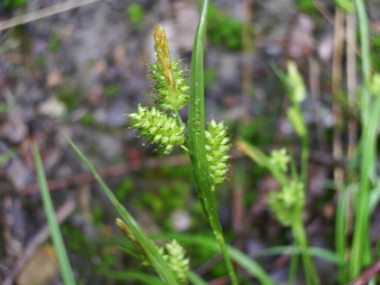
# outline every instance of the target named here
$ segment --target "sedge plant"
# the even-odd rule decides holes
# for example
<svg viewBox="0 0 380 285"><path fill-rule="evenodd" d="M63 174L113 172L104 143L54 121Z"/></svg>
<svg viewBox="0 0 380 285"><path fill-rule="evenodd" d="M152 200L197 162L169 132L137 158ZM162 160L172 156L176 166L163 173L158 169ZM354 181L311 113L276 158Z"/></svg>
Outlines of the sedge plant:
<svg viewBox="0 0 380 285"><path fill-rule="evenodd" d="M176 144L188 151L192 162L197 192L214 234L221 248L222 252L232 284L238 284L232 263L227 251L226 245L217 213L216 203L213 191L216 185L222 183L225 179L228 169L227 160L228 162L229 139L223 122L218 123L211 119L205 130L204 84L203 71L203 57L208 1L203 1L200 19L196 33L192 57L190 81L190 87L185 85L186 80L183 76L184 71L179 69L179 61L171 61L168 42L164 30L160 25L156 25L154 37L157 60L155 64L150 65L151 71L150 75L156 82L153 86L157 107L150 108L139 105L137 113L129 114L132 122L131 127L140 130L140 136L146 136L146 142L158 143L157 152L164 154L169 154ZM185 105L189 99L188 138L185 137L185 125L178 113ZM190 95L185 94L190 90Z"/></svg>
<svg viewBox="0 0 380 285"><path fill-rule="evenodd" d="M306 89L302 77L298 71L295 63L290 61L287 66L288 70L286 75L274 66L274 69L280 77L287 88L290 102L292 103L287 112L287 116L293 127L296 133L300 137L302 146L301 150L300 173L297 172L293 158L287 154L287 149L272 150L271 154L268 156L256 147L242 140L237 141L237 147L257 163L261 166L267 168L278 182L281 188L279 191L272 191L268 196L268 206L278 220L283 226L291 228L298 251L293 253L291 261L289 279L289 284L293 284L297 267L297 260L300 252L305 273L306 283L309 285L316 285L321 284L317 272L314 262L309 251L309 245L302 217L305 201L307 181L307 173L309 152L307 127L301 111L301 103L306 97ZM291 163L290 178L288 176L289 171L288 167Z"/></svg>
<svg viewBox="0 0 380 285"><path fill-rule="evenodd" d="M231 252L226 245L217 213L217 207L214 195L215 187L226 179L228 168L227 162L229 158L228 151L230 147L228 135L224 123L211 120L205 129L205 113L204 100L203 55L206 27L208 0L203 0L200 18L194 41L190 77L190 86L186 85L184 70L179 69L179 61L171 59L168 42L163 27L157 24L155 28L154 38L157 61L150 65L150 76L155 82L152 86L152 96L155 101L155 105L151 107L138 105L136 113L128 114L129 127L140 131L140 136L144 136L147 143L157 144L157 153L164 155L170 154L176 145L189 152L192 163L197 192L207 218L225 261L228 274L233 285L237 285L238 281L230 257ZM123 219L117 219L116 223L119 228L130 240L146 261L145 263L153 266L165 284L187 284L188 278L199 284L200 277L193 273L189 273L189 261L185 256L183 248L174 239L164 247L160 248L148 238L125 208L119 203L114 195L97 173L93 167L71 140L67 138L72 146L92 172L120 214ZM240 264L259 279L262 284L273 285L272 281L261 267L235 248L235 258ZM188 123L183 122L178 112L189 102L189 116ZM129 273L122 276L126 278L137 278L147 280L153 280L143 274ZM189 130L186 137L186 126Z"/></svg>
<svg viewBox="0 0 380 285"><path fill-rule="evenodd" d="M180 62L171 58L165 32L160 25L156 26L154 36L157 61L150 65L150 76L155 82L152 87L152 96L155 102L153 107L137 105L137 112L128 115L129 126L140 131L140 136L146 137L146 143L157 144L157 152L163 155L169 155L177 145L189 153L192 163L197 193L215 238L199 236L193 237L178 234L163 236L172 240L161 248L147 236L135 220L121 204L82 153L68 137L69 142L93 174L119 213L121 218L116 218L116 224L121 231L131 242L140 254L142 265L151 265L158 272L158 277L135 271L113 272L102 272L120 280L134 279L150 284L197 284L207 284L201 277L190 271L190 261L178 240L185 244L192 243L216 252L221 252L232 284L237 285L238 281L231 259L238 263L241 267L258 279L261 284L268 285L274 284L266 272L253 260L235 248L226 245L217 213L217 204L214 196L216 187L227 178L230 140L224 123L212 120L206 125L205 116L203 57L208 1L204 0L201 7L201 14L195 37L191 64L190 85L186 85L185 71L179 68ZM361 0L356 0L361 30L363 82L361 103L363 133L360 145L361 165L361 179L355 205L356 219L352 253L349 262L349 272L344 261L348 247L345 241L345 224L347 196L344 191L340 197L337 216L337 256L326 250L310 247L302 218L308 181L307 172L309 152L307 127L301 111L301 103L305 99L306 88L294 62L289 62L287 75L275 69L287 88L291 105L287 111L287 116L301 142L301 155L299 173L295 161L287 152L285 148L274 150L268 156L257 148L241 140L236 143L239 148L261 166L267 168L279 183L280 190L271 192L268 197L268 206L282 225L291 229L294 237L294 245L290 247L279 247L268 249L266 254L275 254L290 251L292 255L289 278L289 283L293 285L300 255L308 285L318 285L320 282L312 256L318 256L338 264L341 270L349 278L339 279L341 284L356 277L365 265L372 261L368 237L369 217L375 206L368 207L370 198L380 201L380 186L376 187L377 191L370 191L370 183L374 173L377 120L380 110L380 76L369 74L368 29L364 7ZM61 241L55 244L62 256L62 272L66 284L76 284ZM44 177L42 165L36 146L33 147L34 153L44 199L48 201L46 181ZM179 113L189 102L189 118L187 123L183 122ZM50 206L46 210L47 215L51 217L55 214L50 201ZM58 226L52 224L55 233L59 234Z"/></svg>

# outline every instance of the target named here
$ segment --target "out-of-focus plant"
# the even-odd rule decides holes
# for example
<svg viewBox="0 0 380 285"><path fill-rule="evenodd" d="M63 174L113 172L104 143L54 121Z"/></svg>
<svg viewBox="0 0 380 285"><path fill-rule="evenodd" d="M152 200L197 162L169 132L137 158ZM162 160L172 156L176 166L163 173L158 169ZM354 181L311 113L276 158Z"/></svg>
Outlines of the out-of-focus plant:
<svg viewBox="0 0 380 285"><path fill-rule="evenodd" d="M145 15L145 10L143 6L140 3L134 2L127 6L126 10L128 18L133 24L140 25Z"/></svg>
<svg viewBox="0 0 380 285"><path fill-rule="evenodd" d="M28 0L4 0L4 2L2 4L5 6L3 7L10 8L16 8L25 6Z"/></svg>
<svg viewBox="0 0 380 285"><path fill-rule="evenodd" d="M287 116L297 134L301 139L302 145L300 166L300 174L297 173L294 165L292 165L291 174L291 178L288 178L288 164L293 160L287 153L285 148L278 150L273 150L270 156L265 155L262 151L242 140L236 142L237 147L261 166L267 168L277 180L281 187L279 191L272 191L268 196L268 206L283 226L290 227L295 238L295 245L299 247L304 267L306 281L308 285L320 284L320 282L314 262L309 253L309 246L304 225L302 220L302 216L304 208L307 182L307 171L309 152L307 127L301 109L301 103L306 97L306 88L303 79L294 62L288 62L288 71L286 75L275 66L273 67L278 74L287 88L289 100L292 104L287 111ZM298 254L293 254L291 265L291 271L289 275L289 284L293 284L295 276Z"/></svg>
<svg viewBox="0 0 380 285"><path fill-rule="evenodd" d="M230 16L225 12L220 9L215 5L211 3L209 6L208 15L208 31L208 35L211 42L216 45L224 45L231 49L240 49L242 44L242 39L241 35L242 31L242 22L240 19L234 18Z"/></svg>

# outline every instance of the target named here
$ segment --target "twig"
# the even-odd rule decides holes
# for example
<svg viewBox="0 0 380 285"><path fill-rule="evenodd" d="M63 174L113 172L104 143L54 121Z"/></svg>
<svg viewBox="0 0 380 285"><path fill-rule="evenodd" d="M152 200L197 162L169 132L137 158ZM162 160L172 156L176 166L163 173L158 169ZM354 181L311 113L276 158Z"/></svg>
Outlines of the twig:
<svg viewBox="0 0 380 285"><path fill-rule="evenodd" d="M343 46L344 40L342 37L342 32L344 29L344 24L345 16L343 12L338 8L336 8L335 20L334 39L334 49L332 71L332 77L333 113L334 117L333 150L333 156L335 160L341 160L343 156L342 135L342 127L341 106L337 97L341 95L342 67L342 60ZM344 176L343 175L343 170L339 167L335 167L334 172L334 179L338 189L340 190L342 189Z"/></svg>
<svg viewBox="0 0 380 285"><path fill-rule="evenodd" d="M347 43L348 43L346 51L347 55L347 78L348 100L351 108L356 104L356 91L357 87L356 72L356 54L354 48L356 51L356 16L353 12L353 14L347 15L346 18L347 23L346 30ZM357 133L358 127L357 123L354 119L350 119L348 123L348 157L352 158L356 144L357 138Z"/></svg>
<svg viewBox="0 0 380 285"><path fill-rule="evenodd" d="M23 253L17 261L14 267L8 277L4 280L3 285L11 285L14 283L14 279L18 276L19 273L26 263L32 256L36 249L50 236L50 231L48 225L45 225L34 237L28 244L25 249ZM56 212L56 216L58 223L62 223L74 210L76 206L74 200L70 199L71 200L66 201L62 207Z"/></svg>
<svg viewBox="0 0 380 285"><path fill-rule="evenodd" d="M100 0L73 0L62 3L46 8L36 11L21 15L8 20L0 21L0 31L14 27L18 25L27 23L57 14L82 6L95 2Z"/></svg>

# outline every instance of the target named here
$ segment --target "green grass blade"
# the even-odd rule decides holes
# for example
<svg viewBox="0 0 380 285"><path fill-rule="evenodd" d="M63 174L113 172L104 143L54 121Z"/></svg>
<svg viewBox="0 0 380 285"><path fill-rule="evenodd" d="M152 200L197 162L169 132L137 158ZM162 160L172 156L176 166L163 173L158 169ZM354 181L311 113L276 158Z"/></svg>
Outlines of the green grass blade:
<svg viewBox="0 0 380 285"><path fill-rule="evenodd" d="M309 247L305 250L307 251L309 255L323 259L332 263L339 264L346 264L345 260L337 254L334 252L323 248L317 247ZM269 248L268 248L255 252L254 256L256 257L265 256L276 255L289 254L293 253L296 254L300 254L301 252L301 248L297 246L277 246Z"/></svg>
<svg viewBox="0 0 380 285"><path fill-rule="evenodd" d="M105 192L114 206L122 217L128 228L142 248L145 252L148 259L151 264L157 272L168 284L172 285L178 284L176 278L166 262L158 251L156 247L153 243L143 231L135 220L123 206L119 202L113 193L108 187L103 180L96 171L94 167L88 161L83 154L69 138L65 135L66 138L77 153L90 170Z"/></svg>
<svg viewBox="0 0 380 285"><path fill-rule="evenodd" d="M14 150L10 149L6 151L5 152L0 154L0 166L7 162L10 159L17 154L16 153Z"/></svg>
<svg viewBox="0 0 380 285"><path fill-rule="evenodd" d="M206 156L205 143L205 112L204 93L203 62L204 42L206 30L206 21L208 1L203 1L202 10L194 41L194 45L192 55L190 78L189 118L188 123L188 138L190 155L193 167L194 175L198 194L204 203L207 198L214 200L211 194L211 183Z"/></svg>
<svg viewBox="0 0 380 285"><path fill-rule="evenodd" d="M369 248L368 232L369 218L369 173L372 168L370 164L373 160L374 149L375 145L372 144L369 124L372 124L370 111L371 103L371 98L369 90L370 62L369 35L369 28L366 10L366 5L364 0L355 0L357 11L360 32L361 54L362 87L361 100L362 134L361 143L361 168L360 189L355 198L357 202L355 212L355 225L352 248L350 262L350 268L349 275L350 279L354 279L360 272L367 261L368 263L368 254L363 254L363 248ZM378 117L375 119L378 121Z"/></svg>
<svg viewBox="0 0 380 285"><path fill-rule="evenodd" d="M248 272L258 279L263 285L274 285L273 281L261 266L255 261L248 256L243 253L239 250L231 246L227 245L227 249L228 253L232 259ZM193 244L204 248L204 250L209 250L215 253L219 253L220 249L217 242L213 239L207 236L198 236L175 233L173 234L156 234L151 237L156 239L165 238L174 238L179 240L184 243Z"/></svg>
<svg viewBox="0 0 380 285"><path fill-rule="evenodd" d="M356 215L354 236L352 250L350 274L351 279L355 278L360 272L363 267L369 263L371 258L368 249L370 248L369 243L369 231L370 207L370 180L371 170L374 166L376 154L377 136L377 130L379 121L380 105L380 97L376 97L375 101L371 108L368 121L363 127L363 138L362 145L363 149L362 151L363 155L361 165L360 188L356 198L357 202L355 211ZM363 254L363 248L367 249L367 253Z"/></svg>
<svg viewBox="0 0 380 285"><path fill-rule="evenodd" d="M143 282L143 283L153 285L164 285L168 283L163 282L160 278L138 271L116 271L104 270L100 270L99 273L100 274L107 277L111 278L115 280L131 280Z"/></svg>
<svg viewBox="0 0 380 285"><path fill-rule="evenodd" d="M370 195L370 199L369 210L371 214L372 214L375 209L377 205L380 200L380 179L377 179L375 187L371 191Z"/></svg>
<svg viewBox="0 0 380 285"><path fill-rule="evenodd" d="M190 272L189 277L190 282L195 285L207 285L209 284L198 275L194 272Z"/></svg>
<svg viewBox="0 0 380 285"><path fill-rule="evenodd" d="M220 245L229 275L233 285L238 285L237 280L232 263L227 252L222 230L217 213L217 209L214 194L211 189L212 189L211 181L209 173L205 147L205 113L204 90L203 58L204 50L204 45L206 30L206 23L208 4L209 0L203 0L200 17L194 41L192 56L190 78L189 120L188 121L188 138L190 156L192 163L197 191L199 197L206 215L213 230L214 234Z"/></svg>
<svg viewBox="0 0 380 285"><path fill-rule="evenodd" d="M61 234L58 223L56 219L55 213L49 190L47 184L46 178L43 166L40 155L38 149L37 144L34 142L32 146L36 169L41 192L41 196L43 203L44 210L50 230L53 243L56 253L63 281L65 285L72 285L76 284L71 268Z"/></svg>
<svg viewBox="0 0 380 285"><path fill-rule="evenodd" d="M299 255L293 252L291 256L290 264L289 268L288 279L288 284L290 285L294 284L296 279L298 270L299 262Z"/></svg>
<svg viewBox="0 0 380 285"><path fill-rule="evenodd" d="M347 251L346 232L346 227L347 219L348 215L349 189L345 188L339 196L337 207L336 216L335 233L335 237L336 251L339 256L344 259ZM347 270L346 266L339 266L338 271L338 278L341 284L347 283Z"/></svg>

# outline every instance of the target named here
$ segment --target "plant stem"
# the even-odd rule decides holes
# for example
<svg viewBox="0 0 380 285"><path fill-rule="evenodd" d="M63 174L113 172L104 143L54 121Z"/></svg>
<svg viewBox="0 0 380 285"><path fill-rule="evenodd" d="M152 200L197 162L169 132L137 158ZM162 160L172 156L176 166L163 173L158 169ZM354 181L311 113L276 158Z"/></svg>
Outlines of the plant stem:
<svg viewBox="0 0 380 285"><path fill-rule="evenodd" d="M308 137L308 133L305 134L305 135L301 137L301 180L305 188L306 189L307 189L308 171L308 164L309 154Z"/></svg>
<svg viewBox="0 0 380 285"><path fill-rule="evenodd" d="M303 261L306 279L306 283L309 285L320 285L320 281L317 272L314 262L308 252L308 243L305 229L301 218L302 216L302 207L294 211L292 224L291 226L293 234L295 238L297 244L300 248L301 252L301 256Z"/></svg>

